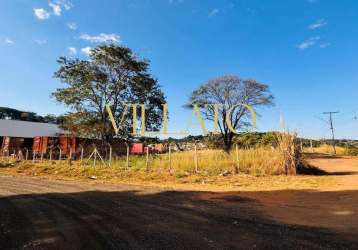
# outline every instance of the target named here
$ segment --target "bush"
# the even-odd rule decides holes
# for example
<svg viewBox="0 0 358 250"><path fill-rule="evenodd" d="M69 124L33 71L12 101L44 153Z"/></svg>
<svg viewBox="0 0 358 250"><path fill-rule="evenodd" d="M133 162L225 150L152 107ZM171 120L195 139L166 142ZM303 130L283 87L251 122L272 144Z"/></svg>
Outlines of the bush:
<svg viewBox="0 0 358 250"><path fill-rule="evenodd" d="M350 147L352 148L348 148L347 153L347 155L354 156L358 156L358 148L354 147Z"/></svg>

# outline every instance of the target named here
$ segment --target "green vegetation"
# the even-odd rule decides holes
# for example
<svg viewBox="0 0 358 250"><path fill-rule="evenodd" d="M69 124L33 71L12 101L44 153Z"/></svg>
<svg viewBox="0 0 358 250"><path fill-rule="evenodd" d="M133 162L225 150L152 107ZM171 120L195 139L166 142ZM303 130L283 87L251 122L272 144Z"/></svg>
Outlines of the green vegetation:
<svg viewBox="0 0 358 250"><path fill-rule="evenodd" d="M228 153L222 150L217 149L201 150L196 151L172 152L169 159L169 153L161 154L149 154L149 158L145 155L130 155L128 159L128 165L126 156L117 157L110 162L108 160L104 162L98 157L96 158L84 159L83 162L77 161L60 161L63 163L67 162L71 165L88 168L109 167L118 171L132 171L140 173L144 175L151 173L170 173L179 176L201 175L206 176L245 174L256 176L279 175L292 175L296 174L296 169L300 161L300 155L297 147L295 135L291 135L287 133L282 133L276 136L277 146L275 147L262 146L255 148L243 149L235 148ZM38 159L37 162L42 162L48 166L57 165L59 161L43 161Z"/></svg>
<svg viewBox="0 0 358 250"><path fill-rule="evenodd" d="M4 107L0 107L0 119L20 120L25 121L37 122L52 123L58 124L62 123L63 119L62 116L57 117L54 115L49 114L45 116L41 116L33 112L24 111L12 108Z"/></svg>
<svg viewBox="0 0 358 250"><path fill-rule="evenodd" d="M131 109L125 104L146 104L145 124L140 124L150 130L155 131L160 128L163 118L163 105L165 102L165 97L156 79L151 76L149 72L149 61L138 58L129 48L112 44L109 45L105 44L92 49L88 60L73 59L64 57L58 58L59 68L55 73L55 77L65 83L65 87L57 89L53 94L56 101L67 106L72 111L65 115L63 127L77 136L92 138L100 138L104 145L112 139L115 135L108 113L105 108L107 104L110 106L115 120L120 127L119 136L123 139L127 139L132 131ZM140 105L137 105L137 118L139 123L141 116Z"/></svg>

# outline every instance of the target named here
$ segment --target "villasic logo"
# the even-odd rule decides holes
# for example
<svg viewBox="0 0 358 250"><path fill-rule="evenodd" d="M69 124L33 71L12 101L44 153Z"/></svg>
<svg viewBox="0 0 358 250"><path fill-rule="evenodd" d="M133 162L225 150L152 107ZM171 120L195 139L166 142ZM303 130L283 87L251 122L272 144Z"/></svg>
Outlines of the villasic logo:
<svg viewBox="0 0 358 250"><path fill-rule="evenodd" d="M106 105L106 109L109 115L109 119L117 136L125 120L125 116L127 115L129 110L132 109L132 135L139 135L143 136L154 135L189 135L189 127L185 131L179 132L168 132L168 104L162 104L163 108L163 120L162 124L163 128L162 131L157 132L151 131L147 131L145 126L146 122L146 109L145 104L126 104L119 124L116 123L116 120L112 112L110 105ZM228 129L234 133L238 133L232 124L231 119L231 115L234 110L238 107L242 106L250 112L251 116L251 125L254 130L256 127L256 118L257 116L255 111L250 105L244 104L238 104L226 109L224 122ZM219 127L219 114L220 116L219 108L225 106L222 104L205 104L205 109L211 108L213 111L213 121L214 129L210 133L216 134L220 134ZM205 122L202 116L201 112L201 108L195 103L192 107L192 113L196 118L199 123L203 135L207 135L209 133L205 125ZM138 119L137 111L140 107L141 114L140 118L141 122L141 127L139 131L137 123Z"/></svg>

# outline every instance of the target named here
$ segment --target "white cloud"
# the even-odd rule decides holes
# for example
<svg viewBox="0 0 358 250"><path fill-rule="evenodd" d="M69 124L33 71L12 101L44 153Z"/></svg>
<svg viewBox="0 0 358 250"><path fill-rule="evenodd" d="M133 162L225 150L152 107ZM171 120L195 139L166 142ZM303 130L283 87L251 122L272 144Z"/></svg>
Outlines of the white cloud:
<svg viewBox="0 0 358 250"><path fill-rule="evenodd" d="M55 4L51 2L49 2L49 6L52 8L53 12L54 15L59 16L61 15L62 10L60 5L59 4Z"/></svg>
<svg viewBox="0 0 358 250"><path fill-rule="evenodd" d="M73 30L77 30L78 27L76 23L68 23L67 25L69 29Z"/></svg>
<svg viewBox="0 0 358 250"><path fill-rule="evenodd" d="M67 50L70 55L76 55L77 53L77 49L73 47L68 47Z"/></svg>
<svg viewBox="0 0 358 250"><path fill-rule="evenodd" d="M312 37L308 39L303 42L297 46L299 49L304 50L309 48L315 45L316 45L316 44L320 39L320 37Z"/></svg>
<svg viewBox="0 0 358 250"><path fill-rule="evenodd" d="M81 49L81 52L86 55L89 56L91 53L92 48L90 47L85 47Z"/></svg>
<svg viewBox="0 0 358 250"><path fill-rule="evenodd" d="M210 12L208 16L211 17L215 16L219 13L219 9L215 9L217 8L214 9Z"/></svg>
<svg viewBox="0 0 358 250"><path fill-rule="evenodd" d="M52 11L53 15L60 16L61 16L62 12L63 9L68 10L70 10L73 6L73 5L70 1L66 0L53 0L48 2L48 4ZM50 18L51 14L50 12L43 8L36 8L34 9L33 10L35 15L38 19L43 20Z"/></svg>
<svg viewBox="0 0 358 250"><path fill-rule="evenodd" d="M120 41L120 36L117 35L113 33L111 34L99 33L101 34L93 36L86 34L82 34L80 37L80 39L88 41L92 43L108 43L106 42L119 43Z"/></svg>
<svg viewBox="0 0 358 250"><path fill-rule="evenodd" d="M319 48L323 48L322 49L327 47L330 46L330 43L323 43L319 45Z"/></svg>
<svg viewBox="0 0 358 250"><path fill-rule="evenodd" d="M38 39L34 41L39 45L43 45L47 43L47 40L45 39L41 40Z"/></svg>
<svg viewBox="0 0 358 250"><path fill-rule="evenodd" d="M5 38L4 41L4 43L8 45L12 45L16 43L11 39L9 38Z"/></svg>
<svg viewBox="0 0 358 250"><path fill-rule="evenodd" d="M66 10L70 10L73 6L73 5L70 1L66 0L56 0L55 2L56 4L61 6Z"/></svg>
<svg viewBox="0 0 358 250"><path fill-rule="evenodd" d="M314 23L311 24L311 26L310 24L308 28L311 30L314 30L322 27L328 24L327 23L324 19L320 19L318 20Z"/></svg>
<svg viewBox="0 0 358 250"><path fill-rule="evenodd" d="M36 8L34 9L33 9L35 16L40 20L44 20L49 18L50 17L50 13L45 10L46 9L40 8Z"/></svg>

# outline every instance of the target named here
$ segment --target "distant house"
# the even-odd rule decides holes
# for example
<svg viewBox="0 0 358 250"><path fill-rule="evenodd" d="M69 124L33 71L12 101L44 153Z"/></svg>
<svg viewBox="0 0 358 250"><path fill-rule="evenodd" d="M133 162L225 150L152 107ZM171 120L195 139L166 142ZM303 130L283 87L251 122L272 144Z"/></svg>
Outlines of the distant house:
<svg viewBox="0 0 358 250"><path fill-rule="evenodd" d="M54 157L61 155L65 157L71 155L75 158L84 153L85 156L90 155L93 151L94 147L96 147L104 157L108 154L109 146L98 139L82 138L73 136L55 124L14 120L0 119L0 156L6 156L26 150L29 154L29 156L47 154L53 154ZM165 146L161 144L148 145L145 143L129 143L130 154L143 154L147 152L163 153L167 150ZM127 149L126 142L120 139L114 139L110 142L113 157L114 157L126 154Z"/></svg>
<svg viewBox="0 0 358 250"><path fill-rule="evenodd" d="M74 137L64 130L59 127L58 125L54 124L13 120L0 119L0 155L6 156L20 151L27 150L30 155L48 154L51 151L54 155L59 155L59 150L63 156L70 156L72 151L72 156L75 157L75 154L80 155L83 148L83 150L85 155L90 154L96 146L100 150L103 144L100 140L96 139ZM126 147L124 141L116 139L111 142L113 156L118 156L126 153ZM100 152L105 156L106 152Z"/></svg>
<svg viewBox="0 0 358 250"><path fill-rule="evenodd" d="M0 119L0 137L29 138L33 138L37 136L54 137L63 134L67 133L58 126L59 125L54 124L35 122L22 121L18 120L14 120Z"/></svg>
<svg viewBox="0 0 358 250"><path fill-rule="evenodd" d="M56 138L62 135L66 135L66 132L57 125L53 124L15 120L0 119L0 155L5 155L10 154L14 151L18 151L24 149L41 152L46 151L47 145L49 142L49 138Z"/></svg>
<svg viewBox="0 0 358 250"><path fill-rule="evenodd" d="M168 151L168 145L163 143L157 143L153 145L150 145L151 148L153 152L158 153L164 153Z"/></svg>
<svg viewBox="0 0 358 250"><path fill-rule="evenodd" d="M145 144L143 143L134 143L131 145L130 152L132 154L144 154L146 152L146 148L147 148Z"/></svg>

